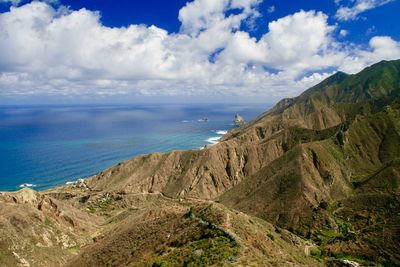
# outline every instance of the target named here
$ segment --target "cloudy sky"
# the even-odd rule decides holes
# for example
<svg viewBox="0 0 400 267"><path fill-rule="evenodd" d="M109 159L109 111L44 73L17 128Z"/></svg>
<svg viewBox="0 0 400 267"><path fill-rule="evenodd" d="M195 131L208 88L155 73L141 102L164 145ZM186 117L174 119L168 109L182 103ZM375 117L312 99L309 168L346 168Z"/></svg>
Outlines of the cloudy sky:
<svg viewBox="0 0 400 267"><path fill-rule="evenodd" d="M260 101L272 103L283 97L294 96L339 70L349 73L356 73L366 66L384 59L400 59L400 26L399 22L400 1L390 0L208 0L181 1L151 0L142 1L120 0L56 0L38 1L0 0L0 103L43 103L104 101L108 102L153 100L158 101L180 100L185 101Z"/></svg>

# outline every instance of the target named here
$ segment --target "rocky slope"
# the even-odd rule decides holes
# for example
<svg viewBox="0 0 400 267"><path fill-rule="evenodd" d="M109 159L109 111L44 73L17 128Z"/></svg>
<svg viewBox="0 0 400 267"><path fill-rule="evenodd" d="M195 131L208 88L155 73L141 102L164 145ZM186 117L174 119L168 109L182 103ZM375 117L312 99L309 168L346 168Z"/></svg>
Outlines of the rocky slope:
<svg viewBox="0 0 400 267"><path fill-rule="evenodd" d="M67 263L71 256L77 253L81 244L87 243L91 241L90 233L96 232L103 220L97 216L76 208L61 200L51 197L51 194L44 194L36 192L30 189L23 189L14 193L0 193L0 266L59 266Z"/></svg>
<svg viewBox="0 0 400 267"><path fill-rule="evenodd" d="M40 193L27 189L14 193L3 193L0 198L2 209L0 215L0 266L202 266L206 265L215 266L321 266L322 264L310 255L310 250L316 246L312 242L305 240L288 231L275 226L263 220L226 207L213 201L196 200L192 199L177 200L158 194L135 194L94 192L80 187L60 188Z"/></svg>
<svg viewBox="0 0 400 267"><path fill-rule="evenodd" d="M7 208L0 210L0 265L47 266L181 266L193 264L253 266L307 266L356 264L352 261L367 264L399 265L400 222L400 60L380 62L355 75L349 75L339 72L295 98L282 100L276 106L253 121L228 133L219 144L198 151L178 151L139 156L104 171L80 184L38 193L30 190L0 194L1 205Z"/></svg>

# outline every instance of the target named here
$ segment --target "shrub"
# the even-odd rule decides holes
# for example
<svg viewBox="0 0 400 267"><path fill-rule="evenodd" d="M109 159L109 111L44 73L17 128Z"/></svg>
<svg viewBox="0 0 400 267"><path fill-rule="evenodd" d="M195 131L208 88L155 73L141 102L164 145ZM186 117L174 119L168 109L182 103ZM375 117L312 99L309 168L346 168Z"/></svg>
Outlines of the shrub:
<svg viewBox="0 0 400 267"><path fill-rule="evenodd" d="M321 250L319 248L315 247L313 247L312 249L311 247L310 253L312 256L317 257L321 256Z"/></svg>
<svg viewBox="0 0 400 267"><path fill-rule="evenodd" d="M267 236L273 241L275 241L275 238L273 234L269 233L267 233Z"/></svg>
<svg viewBox="0 0 400 267"><path fill-rule="evenodd" d="M191 219L195 217L194 212L192 207L191 206L185 215L186 218L191 218Z"/></svg>

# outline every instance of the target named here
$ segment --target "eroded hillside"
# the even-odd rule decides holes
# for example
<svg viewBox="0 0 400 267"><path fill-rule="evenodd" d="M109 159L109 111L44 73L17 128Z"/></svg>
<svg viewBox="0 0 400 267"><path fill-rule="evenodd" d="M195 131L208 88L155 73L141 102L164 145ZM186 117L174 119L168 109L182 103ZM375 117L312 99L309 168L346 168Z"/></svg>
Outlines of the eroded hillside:
<svg viewBox="0 0 400 267"><path fill-rule="evenodd" d="M338 265L359 263L372 264L399 265L400 225L400 136L400 60L378 63L355 75L338 73L295 98L285 99L250 123L231 131L216 145L200 150L170 152L139 156L104 171L83 182L38 193L30 190L14 193L3 193L0 198L3 207L0 217L0 254L0 265L19 264L23 266L59 265L80 266L157 266L211 265L298 266Z"/></svg>

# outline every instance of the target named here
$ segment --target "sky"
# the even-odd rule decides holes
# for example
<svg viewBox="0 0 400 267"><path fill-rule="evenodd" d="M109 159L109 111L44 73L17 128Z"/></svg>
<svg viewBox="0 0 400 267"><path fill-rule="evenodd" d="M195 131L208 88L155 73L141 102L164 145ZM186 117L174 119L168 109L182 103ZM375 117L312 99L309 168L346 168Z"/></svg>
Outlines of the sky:
<svg viewBox="0 0 400 267"><path fill-rule="evenodd" d="M0 104L60 103L133 102L178 102L182 101L205 102L258 102L273 103L284 97L293 97L338 71L354 74L377 61L400 59L400 25L398 17L400 13L400 0L200 0L184 1L149 0L143 1L121 0L54 0L38 1L16 0L0 0Z"/></svg>

